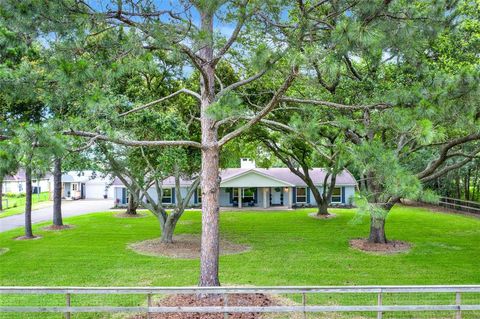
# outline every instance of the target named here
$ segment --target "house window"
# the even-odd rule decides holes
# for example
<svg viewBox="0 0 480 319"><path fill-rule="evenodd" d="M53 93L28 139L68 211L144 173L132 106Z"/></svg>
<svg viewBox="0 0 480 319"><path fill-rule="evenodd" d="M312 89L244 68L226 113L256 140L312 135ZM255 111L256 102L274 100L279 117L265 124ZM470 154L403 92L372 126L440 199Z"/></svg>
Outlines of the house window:
<svg viewBox="0 0 480 319"><path fill-rule="evenodd" d="M197 203L201 203L202 201L202 193L201 188L197 188Z"/></svg>
<svg viewBox="0 0 480 319"><path fill-rule="evenodd" d="M172 203L172 189L170 188L165 188L167 189L163 189L163 192L162 203Z"/></svg>
<svg viewBox="0 0 480 319"><path fill-rule="evenodd" d="M307 199L307 188L305 187L297 187L296 190L296 202L299 203L306 203Z"/></svg>
<svg viewBox="0 0 480 319"><path fill-rule="evenodd" d="M72 184L72 190L74 191L78 191L78 184Z"/></svg>
<svg viewBox="0 0 480 319"><path fill-rule="evenodd" d="M238 202L238 188L232 188L232 201L234 202Z"/></svg>
<svg viewBox="0 0 480 319"><path fill-rule="evenodd" d="M341 203L342 193L342 191L340 187L335 187L333 190L331 198L331 202L334 203Z"/></svg>
<svg viewBox="0 0 480 319"><path fill-rule="evenodd" d="M242 202L243 201L246 203L254 201L256 188L245 188L241 191L243 192L242 198Z"/></svg>

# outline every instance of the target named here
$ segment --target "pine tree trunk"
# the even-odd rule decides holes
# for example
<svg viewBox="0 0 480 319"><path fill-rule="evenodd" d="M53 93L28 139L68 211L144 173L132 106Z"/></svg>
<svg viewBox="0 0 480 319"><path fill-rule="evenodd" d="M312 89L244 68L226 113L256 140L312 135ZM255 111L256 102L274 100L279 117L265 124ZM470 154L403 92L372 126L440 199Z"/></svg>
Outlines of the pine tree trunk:
<svg viewBox="0 0 480 319"><path fill-rule="evenodd" d="M382 244L386 244L387 240L385 232L385 218L371 217L370 229L370 233L368 241L371 243Z"/></svg>
<svg viewBox="0 0 480 319"><path fill-rule="evenodd" d="M3 178L0 178L0 211L3 211Z"/></svg>
<svg viewBox="0 0 480 319"><path fill-rule="evenodd" d="M218 277L219 261L219 170L219 153L218 148L214 147L202 150L202 222L201 257L200 286L219 286L220 284Z"/></svg>
<svg viewBox="0 0 480 319"><path fill-rule="evenodd" d="M62 163L60 158L56 158L54 162L54 179L53 212L53 225L58 226L63 226L62 209Z"/></svg>
<svg viewBox="0 0 480 319"><path fill-rule="evenodd" d="M26 183L26 193L25 214L25 237L28 238L33 238L32 223L31 219L32 209L32 179L31 175L32 171L30 167L27 167L25 171Z"/></svg>
<svg viewBox="0 0 480 319"><path fill-rule="evenodd" d="M134 196L133 195L130 191L128 196L129 196L127 209L126 214L132 215L136 215L137 213L138 204L135 200Z"/></svg>
<svg viewBox="0 0 480 319"><path fill-rule="evenodd" d="M219 187L220 183L219 170L219 152L217 128L215 126L215 120L210 117L208 113L208 109L215 99L215 66L211 62L213 59L213 13L207 9L203 9L206 11L200 12L201 28L205 35L205 39L201 46L200 55L204 61L209 61L202 68L204 74L200 77L201 113L200 119L201 123L202 163L201 178L202 200L202 229L200 263L200 275L199 286L220 286L218 275L219 263Z"/></svg>

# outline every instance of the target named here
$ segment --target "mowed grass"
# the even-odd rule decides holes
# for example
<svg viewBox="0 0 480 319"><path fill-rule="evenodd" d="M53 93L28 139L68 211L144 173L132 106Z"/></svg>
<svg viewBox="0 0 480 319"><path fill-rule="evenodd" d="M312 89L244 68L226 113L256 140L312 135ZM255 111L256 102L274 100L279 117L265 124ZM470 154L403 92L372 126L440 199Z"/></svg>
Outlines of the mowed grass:
<svg viewBox="0 0 480 319"><path fill-rule="evenodd" d="M25 209L25 201L26 201L25 197L10 197L4 196L3 207L4 205L4 210L0 211L0 218L6 217L18 214L24 213ZM49 201L49 192L43 192L38 195L33 193L32 197L32 208L35 209L39 206L38 203L46 202Z"/></svg>
<svg viewBox="0 0 480 319"><path fill-rule="evenodd" d="M220 257L220 279L223 285L426 285L453 284L480 284L480 219L465 216L433 213L423 209L399 206L393 209L387 221L387 234L389 238L411 242L413 246L410 252L393 255L372 255L349 248L348 239L368 236L368 219L356 220L354 210L334 210L338 217L327 220L318 220L307 216L311 209L276 212L261 212L249 211L221 213L221 235L229 240L251 246L251 251L236 255ZM189 286L198 284L199 261L146 256L137 254L126 247L130 243L158 237L160 233L158 222L152 216L134 219L116 218L113 213L96 213L67 219L76 228L57 232L45 232L35 226L34 231L42 239L30 241L16 241L11 239L22 234L21 228L0 234L0 248L8 248L7 252L0 256L0 285L7 286ZM145 296L123 296L99 297L73 296L73 305L134 305L145 304ZM24 304L35 305L63 305L64 297L1 297L0 305ZM185 212L178 225L176 233L200 234L201 228L200 211ZM375 296L356 297L348 295L338 299L315 297L308 299L316 302L357 304L363 302L376 302ZM0 318L59 318L61 315L31 314L0 314ZM100 314L82 314L77 318L101 318L109 316ZM445 298L431 295L427 303L445 302ZM394 300L398 303L419 302L416 296L407 300ZM479 295L463 300L480 304Z"/></svg>

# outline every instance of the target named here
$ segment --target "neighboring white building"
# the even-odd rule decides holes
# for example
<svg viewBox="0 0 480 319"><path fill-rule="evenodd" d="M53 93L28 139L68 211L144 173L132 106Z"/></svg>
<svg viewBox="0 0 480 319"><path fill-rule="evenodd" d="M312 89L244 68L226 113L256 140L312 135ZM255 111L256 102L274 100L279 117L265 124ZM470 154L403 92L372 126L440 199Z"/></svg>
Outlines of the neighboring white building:
<svg viewBox="0 0 480 319"><path fill-rule="evenodd" d="M247 159L241 159L241 168L230 168L221 170L220 199L220 206L227 207L253 207L266 208L274 206L290 208L317 205L312 192L303 180L286 168L256 168L254 161ZM351 205L357 186L356 180L347 169L337 175L335 188L331 200L332 205ZM163 203L168 204L176 203L174 178L170 177L163 181ZM125 187L120 181L116 180L113 186L115 188L114 195L115 202L119 204L126 204L128 200L128 193ZM317 188L322 189L326 172L324 168L312 168L309 173ZM201 206L201 193L199 188L190 201L190 206ZM185 195L192 181L181 180L181 194ZM148 190L152 198L156 198L155 187Z"/></svg>
<svg viewBox="0 0 480 319"><path fill-rule="evenodd" d="M11 176L5 176L5 177L1 186L3 193L24 194L26 190L26 185L25 170L21 168L15 175ZM32 189L34 194L41 192L50 192L50 187L49 180L50 174L48 174L38 179L32 176Z"/></svg>
<svg viewBox="0 0 480 319"><path fill-rule="evenodd" d="M112 185L114 179L110 176L105 176L97 172L91 171L70 171L62 175L62 198L70 200L85 199L114 199L114 191ZM53 183L53 175L50 178L50 187L53 191L54 186Z"/></svg>

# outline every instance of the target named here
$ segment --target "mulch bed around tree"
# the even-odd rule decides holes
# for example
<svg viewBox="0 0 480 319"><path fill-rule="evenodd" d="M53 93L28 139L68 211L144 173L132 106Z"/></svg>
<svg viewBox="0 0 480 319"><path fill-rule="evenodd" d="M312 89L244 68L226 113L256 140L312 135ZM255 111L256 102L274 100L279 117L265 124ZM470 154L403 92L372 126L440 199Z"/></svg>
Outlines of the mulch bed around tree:
<svg viewBox="0 0 480 319"><path fill-rule="evenodd" d="M392 254L404 252L409 251L411 247L410 243L395 240L389 241L385 244L381 244L369 243L367 239L361 238L353 239L349 241L351 247L362 251L383 254Z"/></svg>
<svg viewBox="0 0 480 319"><path fill-rule="evenodd" d="M35 240L40 239L43 237L36 235L32 236L34 237L30 237L22 236L16 237L13 239L18 240Z"/></svg>
<svg viewBox="0 0 480 319"><path fill-rule="evenodd" d="M67 229L71 229L75 227L72 225L60 225L62 226L54 225L50 225L48 226L42 227L42 230L49 231L58 231Z"/></svg>
<svg viewBox="0 0 480 319"><path fill-rule="evenodd" d="M183 295L173 295L161 300L154 305L172 307L182 306L186 307L205 306L224 306L224 301L223 296L213 296L201 297L196 295L187 294ZM273 306L278 304L274 298L263 294L229 294L227 300L228 306ZM208 313L204 314L196 313L164 313L160 314L152 314L150 318L157 319L224 319L224 313ZM259 313L228 313L228 319L255 319L264 317ZM131 319L144 319L148 317L145 314L132 317Z"/></svg>
<svg viewBox="0 0 480 319"><path fill-rule="evenodd" d="M315 213L311 213L307 215L309 216L316 219L323 219L321 220L327 219L331 219L337 217L337 215L335 214L322 215L318 215L318 214L314 212Z"/></svg>
<svg viewBox="0 0 480 319"><path fill-rule="evenodd" d="M178 258L189 259L193 259L200 258L200 235L181 234L173 237L174 242L171 244L160 243L160 238L156 239L148 240L128 245L129 248L140 254L152 256L158 256ZM250 250L250 246L233 243L224 239L220 239L220 255L226 255L242 253Z"/></svg>
<svg viewBox="0 0 480 319"><path fill-rule="evenodd" d="M113 215L118 218L142 218L147 216L147 214L143 213L131 214L123 213L120 213Z"/></svg>

